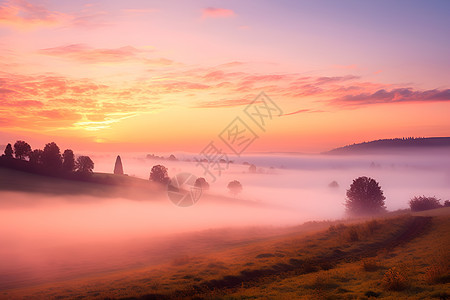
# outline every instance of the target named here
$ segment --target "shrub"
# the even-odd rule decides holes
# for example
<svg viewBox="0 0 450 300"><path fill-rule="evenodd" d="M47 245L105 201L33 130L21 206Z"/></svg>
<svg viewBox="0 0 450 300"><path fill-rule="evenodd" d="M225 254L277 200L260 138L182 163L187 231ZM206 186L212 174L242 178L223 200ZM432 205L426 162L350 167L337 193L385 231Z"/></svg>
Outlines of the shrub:
<svg viewBox="0 0 450 300"><path fill-rule="evenodd" d="M420 196L418 197L416 196L409 201L409 206L410 204L411 211L421 211L438 208L441 207L440 200L433 196L433 197Z"/></svg>
<svg viewBox="0 0 450 300"><path fill-rule="evenodd" d="M344 239L349 242L356 242L360 240L359 237L358 231L356 226L350 226L344 233Z"/></svg>
<svg viewBox="0 0 450 300"><path fill-rule="evenodd" d="M330 225L329 229L327 230L330 232L334 233L341 232L347 228L347 226L341 223L340 223L336 225Z"/></svg>
<svg viewBox="0 0 450 300"><path fill-rule="evenodd" d="M362 267L364 271L371 272L376 271L379 267L379 266L376 259L374 258L366 258L362 260Z"/></svg>
<svg viewBox="0 0 450 300"><path fill-rule="evenodd" d="M393 267L386 272L383 277L383 285L386 290L393 291L399 291L405 289L407 285L407 279L405 275L395 267Z"/></svg>
<svg viewBox="0 0 450 300"><path fill-rule="evenodd" d="M333 181L329 183L328 186L330 188L339 188L339 185L337 181Z"/></svg>
<svg viewBox="0 0 450 300"><path fill-rule="evenodd" d="M322 272L317 274L314 279L311 287L312 287L317 290L332 289L336 288L338 286L331 278L329 273Z"/></svg>
<svg viewBox="0 0 450 300"><path fill-rule="evenodd" d="M379 222L375 220L370 221L366 222L365 227L366 230L369 235L373 234L380 226Z"/></svg>
<svg viewBox="0 0 450 300"><path fill-rule="evenodd" d="M425 271L424 278L424 280L429 284L431 284L440 283L445 276L448 271L446 267L444 265L440 264L435 264L431 266Z"/></svg>

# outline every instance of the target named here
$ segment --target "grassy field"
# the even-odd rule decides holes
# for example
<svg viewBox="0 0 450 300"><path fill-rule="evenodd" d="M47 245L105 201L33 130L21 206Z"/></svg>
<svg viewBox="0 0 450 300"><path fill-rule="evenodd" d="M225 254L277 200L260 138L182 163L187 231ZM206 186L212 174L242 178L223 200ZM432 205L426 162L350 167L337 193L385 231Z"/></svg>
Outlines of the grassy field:
<svg viewBox="0 0 450 300"><path fill-rule="evenodd" d="M400 299L448 299L450 295L450 228L449 207L413 215L406 213L388 216L374 220L359 220L336 222L309 222L297 227L260 230L256 228L208 231L194 234L185 238L181 244L186 245L178 255L155 265L133 268L63 281L0 291L0 298L11 299L26 297L45 299L49 298L64 299L103 299L107 298L144 299L367 299L371 298Z"/></svg>
<svg viewBox="0 0 450 300"><path fill-rule="evenodd" d="M147 200L158 195L165 194L166 190L147 180L129 176L103 173L94 173L92 176L94 180L106 182L110 184L105 184L64 179L60 178L44 176L0 167L0 190L57 195L86 195L105 198L120 197L137 200Z"/></svg>

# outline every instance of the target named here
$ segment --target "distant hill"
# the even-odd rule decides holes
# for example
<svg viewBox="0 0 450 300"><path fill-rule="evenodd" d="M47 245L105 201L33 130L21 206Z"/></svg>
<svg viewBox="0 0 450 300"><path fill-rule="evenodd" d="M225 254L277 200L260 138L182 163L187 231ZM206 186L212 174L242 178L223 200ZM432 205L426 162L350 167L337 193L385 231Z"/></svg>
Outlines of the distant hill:
<svg viewBox="0 0 450 300"><path fill-rule="evenodd" d="M349 145L342 147L336 148L324 153L325 154L378 154L398 152L408 152L409 150L442 149L450 149L450 137L432 137L430 138L406 138L384 139Z"/></svg>

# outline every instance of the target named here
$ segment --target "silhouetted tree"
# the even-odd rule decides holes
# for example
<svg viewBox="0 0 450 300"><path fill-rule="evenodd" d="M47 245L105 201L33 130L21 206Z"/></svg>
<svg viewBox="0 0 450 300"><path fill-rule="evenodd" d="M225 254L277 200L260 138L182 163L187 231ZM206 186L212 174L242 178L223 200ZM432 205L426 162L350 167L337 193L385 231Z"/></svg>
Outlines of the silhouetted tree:
<svg viewBox="0 0 450 300"><path fill-rule="evenodd" d="M236 180L229 182L228 186L226 187L229 189L230 193L234 195L235 196L241 192L242 192L243 188L240 182Z"/></svg>
<svg viewBox="0 0 450 300"><path fill-rule="evenodd" d="M252 163L249 167L249 172L252 173L256 173L257 169L255 165L253 164Z"/></svg>
<svg viewBox="0 0 450 300"><path fill-rule="evenodd" d="M43 150L39 149L35 149L29 153L29 159L30 163L35 164L35 165L42 164L42 158Z"/></svg>
<svg viewBox="0 0 450 300"><path fill-rule="evenodd" d="M75 168L75 159L73 151L69 149L66 149L63 154L62 156L63 160L62 165L62 169L67 172L73 172Z"/></svg>
<svg viewBox="0 0 450 300"><path fill-rule="evenodd" d="M13 151L12 147L10 143L9 142L4 151L4 153L5 157L12 158L13 156Z"/></svg>
<svg viewBox="0 0 450 300"><path fill-rule="evenodd" d="M164 184L167 184L169 181L168 172L166 167L162 165L156 165L152 167L150 175L150 180L156 182Z"/></svg>
<svg viewBox="0 0 450 300"><path fill-rule="evenodd" d="M348 213L353 216L362 215L371 215L380 213L386 211L383 192L380 187L378 181L377 183L374 179L363 176L358 178L354 180L350 187L347 191L347 197L345 205Z"/></svg>
<svg viewBox="0 0 450 300"><path fill-rule="evenodd" d="M24 141L18 140L14 145L14 149L15 157L18 159L22 160L26 157L28 156L28 155L31 151L31 146L27 143Z"/></svg>
<svg viewBox="0 0 450 300"><path fill-rule="evenodd" d="M450 207L450 200L445 200L444 203L444 207Z"/></svg>
<svg viewBox="0 0 450 300"><path fill-rule="evenodd" d="M46 144L43 151L41 159L44 166L48 169L54 170L58 170L61 169L62 164L62 160L59 147L53 142Z"/></svg>
<svg viewBox="0 0 450 300"><path fill-rule="evenodd" d="M77 172L84 174L91 174L93 171L94 166L94 162L91 160L89 156L79 156L76 161L76 164L75 164Z"/></svg>
<svg viewBox="0 0 450 300"><path fill-rule="evenodd" d="M409 201L409 206L410 204L411 211L420 211L438 208L441 207L440 200L435 197L418 196L414 197Z"/></svg>
<svg viewBox="0 0 450 300"><path fill-rule="evenodd" d="M124 175L123 168L120 156L118 155L116 159L114 170L114 174L120 175Z"/></svg>
<svg viewBox="0 0 450 300"><path fill-rule="evenodd" d="M199 187L203 190L209 190L209 183L204 179L206 178L200 177L198 178L197 178L194 184L194 186Z"/></svg>

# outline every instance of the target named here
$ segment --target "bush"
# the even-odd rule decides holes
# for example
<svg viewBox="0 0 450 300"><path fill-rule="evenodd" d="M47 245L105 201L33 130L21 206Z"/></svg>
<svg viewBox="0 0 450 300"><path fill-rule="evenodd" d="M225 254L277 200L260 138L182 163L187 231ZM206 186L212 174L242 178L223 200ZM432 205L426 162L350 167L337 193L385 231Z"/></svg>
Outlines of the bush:
<svg viewBox="0 0 450 300"><path fill-rule="evenodd" d="M337 181L333 181L329 183L328 186L330 188L334 188L332 189L339 188L339 185Z"/></svg>
<svg viewBox="0 0 450 300"><path fill-rule="evenodd" d="M381 227L381 226L378 221L374 220L370 221L365 223L365 229L369 235L372 235L375 231Z"/></svg>
<svg viewBox="0 0 450 300"><path fill-rule="evenodd" d="M448 271L448 270L444 265L440 264L435 264L431 266L425 271L424 278L424 280L429 284L441 283L443 278L444 278Z"/></svg>
<svg viewBox="0 0 450 300"><path fill-rule="evenodd" d="M411 211L421 211L438 208L441 207L440 200L433 196L433 197L420 196L418 197L416 196L409 201L409 206L410 204Z"/></svg>
<svg viewBox="0 0 450 300"><path fill-rule="evenodd" d="M386 272L383 277L383 285L386 290L393 291L399 291L405 289L407 286L407 279L405 275L395 267L393 267Z"/></svg>
<svg viewBox="0 0 450 300"><path fill-rule="evenodd" d="M352 226L348 228L349 229L345 231L344 236L345 240L349 242L356 242L360 240L359 237L358 231L356 226Z"/></svg>
<svg viewBox="0 0 450 300"><path fill-rule="evenodd" d="M362 267L364 271L371 272L376 271L379 267L379 266L376 259L374 258L366 258L362 260Z"/></svg>

